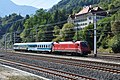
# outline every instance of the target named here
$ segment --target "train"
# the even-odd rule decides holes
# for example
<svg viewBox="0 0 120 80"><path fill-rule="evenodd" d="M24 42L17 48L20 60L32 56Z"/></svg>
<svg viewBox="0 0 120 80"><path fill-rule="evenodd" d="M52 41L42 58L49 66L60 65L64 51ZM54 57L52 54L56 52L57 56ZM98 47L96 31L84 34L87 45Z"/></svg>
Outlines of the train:
<svg viewBox="0 0 120 80"><path fill-rule="evenodd" d="M17 51L30 51L41 52L56 53L64 53L62 54L66 53L69 53L74 55L78 54L76 55L87 55L91 53L90 47L89 46L87 42L85 41L67 41L65 42L38 42L24 43L15 43L13 47L14 50Z"/></svg>

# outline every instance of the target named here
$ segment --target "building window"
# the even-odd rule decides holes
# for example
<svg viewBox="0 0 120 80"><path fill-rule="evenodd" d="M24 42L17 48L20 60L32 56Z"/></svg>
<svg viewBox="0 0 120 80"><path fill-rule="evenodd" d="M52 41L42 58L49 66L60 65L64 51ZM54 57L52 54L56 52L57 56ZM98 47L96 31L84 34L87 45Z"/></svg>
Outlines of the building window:
<svg viewBox="0 0 120 80"><path fill-rule="evenodd" d="M91 22L88 23L91 24Z"/></svg>
<svg viewBox="0 0 120 80"><path fill-rule="evenodd" d="M91 20L92 19L90 15L89 20Z"/></svg>
<svg viewBox="0 0 120 80"><path fill-rule="evenodd" d="M77 22L83 22L88 20L86 19L81 19L79 20L74 20L75 24Z"/></svg>

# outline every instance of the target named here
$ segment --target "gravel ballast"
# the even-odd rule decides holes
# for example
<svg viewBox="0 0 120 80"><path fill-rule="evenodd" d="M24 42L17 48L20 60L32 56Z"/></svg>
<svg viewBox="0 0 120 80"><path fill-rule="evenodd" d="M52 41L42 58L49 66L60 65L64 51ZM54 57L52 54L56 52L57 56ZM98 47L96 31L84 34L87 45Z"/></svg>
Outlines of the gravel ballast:
<svg viewBox="0 0 120 80"><path fill-rule="evenodd" d="M8 66L2 65L0 63L0 80L48 80L48 79L38 76L32 74L27 72L16 69Z"/></svg>

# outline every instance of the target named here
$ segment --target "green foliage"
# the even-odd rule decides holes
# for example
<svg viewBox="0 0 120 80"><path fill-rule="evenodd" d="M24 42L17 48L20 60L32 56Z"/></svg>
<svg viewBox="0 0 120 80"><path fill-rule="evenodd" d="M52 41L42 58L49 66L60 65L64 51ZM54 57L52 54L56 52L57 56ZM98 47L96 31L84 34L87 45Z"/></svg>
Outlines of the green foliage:
<svg viewBox="0 0 120 80"><path fill-rule="evenodd" d="M105 49L109 48L109 43L108 45L109 37L106 37L102 40L101 45L103 49Z"/></svg>
<svg viewBox="0 0 120 80"><path fill-rule="evenodd" d="M61 35L63 40L66 41L71 41L75 33L74 30L74 24L70 23L66 23L66 25L65 23L61 31Z"/></svg>
<svg viewBox="0 0 120 80"><path fill-rule="evenodd" d="M84 40L87 41L90 46L91 49L93 49L93 44L94 42L93 39L94 41L93 37L94 38L93 34L93 24L90 25L84 28L83 33L82 37L83 36L84 36Z"/></svg>
<svg viewBox="0 0 120 80"><path fill-rule="evenodd" d="M111 29L111 17L107 17L99 21L97 25L98 25L97 28L97 46L98 44L97 48L98 47L102 46L104 49L107 44L106 42L107 38L105 37L111 36L112 38ZM111 34L108 34L109 33ZM105 45L104 46L104 44L105 44Z"/></svg>
<svg viewBox="0 0 120 80"><path fill-rule="evenodd" d="M58 41L63 41L62 36L59 36L55 38L51 41L58 42L56 41L60 42Z"/></svg>
<svg viewBox="0 0 120 80"><path fill-rule="evenodd" d="M83 30L78 30L78 33L76 32L73 38L73 40L80 40L81 41L86 39L83 37L86 37L82 34L84 34Z"/></svg>
<svg viewBox="0 0 120 80"><path fill-rule="evenodd" d="M55 33L53 35L56 37L60 35L60 28L57 26L55 26L53 32Z"/></svg>
<svg viewBox="0 0 120 80"><path fill-rule="evenodd" d="M24 28L23 26L25 18L24 20L23 17L20 15L18 15L14 13L13 14L6 16L2 18L0 18L0 32L1 30L0 34L0 38L3 38L1 36L5 34L6 33L12 33L16 31L17 33L19 28L19 33L20 31L21 33Z"/></svg>
<svg viewBox="0 0 120 80"><path fill-rule="evenodd" d="M112 16L112 20L111 25L112 26L111 29L114 35L116 35L120 33L120 9L117 13Z"/></svg>
<svg viewBox="0 0 120 80"><path fill-rule="evenodd" d="M112 22L112 28L111 29L114 34L115 35L120 34L120 21L114 21L116 22Z"/></svg>
<svg viewBox="0 0 120 80"><path fill-rule="evenodd" d="M114 8L116 8L120 7L120 0L116 0L112 3L114 6Z"/></svg>
<svg viewBox="0 0 120 80"><path fill-rule="evenodd" d="M58 4L54 5L50 10L50 12L55 12L55 10L67 10L65 11L69 14L75 13L79 11L80 11L80 10L83 6L96 5L100 3L102 4L99 4L104 6L102 7L106 7L107 10L108 6L108 2L109 3L113 0L61 0Z"/></svg>
<svg viewBox="0 0 120 80"><path fill-rule="evenodd" d="M120 34L116 35L115 35L109 42L112 49L114 53L120 53Z"/></svg>
<svg viewBox="0 0 120 80"><path fill-rule="evenodd" d="M105 49L109 48L113 48L111 49L114 50L114 53L116 49L118 51L116 46L119 46L117 44L113 44L115 41L116 43L116 39L117 41L119 40L115 37L118 37L118 35L120 32L120 26L119 28L120 24L120 21L119 23L120 17L120 10L119 9L116 11L111 11L113 12L109 14L114 14L110 17L107 17L99 21L98 24L97 31L98 29L98 38L97 36L98 40L98 43L97 41L99 48L100 46ZM119 6L118 4L116 7L115 3L119 1L118 0L114 0L114 2L113 0L111 4L110 2L109 8L110 10L113 9L120 7Z"/></svg>
<svg viewBox="0 0 120 80"><path fill-rule="evenodd" d="M62 21L64 21L68 18L67 15L66 10L55 10L55 11L52 16L53 16L53 21L54 23Z"/></svg>
<svg viewBox="0 0 120 80"><path fill-rule="evenodd" d="M41 28L38 33L38 41L45 41L45 35L44 37L45 33Z"/></svg>
<svg viewBox="0 0 120 80"><path fill-rule="evenodd" d="M52 15L48 12L45 10L41 9L35 12L37 13L28 19L26 21L24 25L25 27L24 31L21 33L21 38L23 39L23 43L24 42L28 41L26 42L34 41L47 41L47 39L48 39L52 40L52 36L51 38L48 38L48 37L53 35L48 35L48 31L52 30L53 28L49 26L41 26L43 25L51 23L53 19L52 20ZM34 35L33 37L29 37L33 35ZM31 39L26 39L29 38Z"/></svg>

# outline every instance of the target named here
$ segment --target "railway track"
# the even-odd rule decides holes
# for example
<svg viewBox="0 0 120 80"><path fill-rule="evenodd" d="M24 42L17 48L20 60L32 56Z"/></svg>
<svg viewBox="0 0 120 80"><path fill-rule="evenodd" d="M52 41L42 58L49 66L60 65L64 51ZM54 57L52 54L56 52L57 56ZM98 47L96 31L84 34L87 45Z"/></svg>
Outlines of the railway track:
<svg viewBox="0 0 120 80"><path fill-rule="evenodd" d="M110 66L120 68L120 65L118 64L105 63L101 62L97 62L89 61L81 60L71 59L73 60L64 58L49 57L47 56L48 57L45 56L38 56L40 57L34 56L35 57L31 56L22 55L18 57L24 58L23 57L34 60L40 60L44 61L57 63L61 64L74 66L79 67L81 67L89 69L97 70L109 72L115 74L113 73L120 74L120 69L116 69L105 67L107 66ZM106 66L104 67L102 66Z"/></svg>
<svg viewBox="0 0 120 80"><path fill-rule="evenodd" d="M120 60L120 56L108 55L103 55L99 54L98 57L97 57L94 59L100 59L104 60L111 61L119 62ZM90 55L89 58L95 58L93 56L94 55Z"/></svg>
<svg viewBox="0 0 120 80"><path fill-rule="evenodd" d="M90 55L86 57L84 58L88 58L87 57L90 58L100 59L108 61L112 61L119 62L120 60L120 56L107 55L100 55L99 53L98 57L94 58L96 57L93 57L93 55ZM9 53L15 53L16 55L16 52L13 52L9 51ZM33 56L35 56L34 54ZM53 54L53 56L54 56L54 55Z"/></svg>
<svg viewBox="0 0 120 80"><path fill-rule="evenodd" d="M87 58L88 57L89 58L102 59L102 60L111 61L120 62L120 56L107 55L100 55L99 53L98 57L94 58L96 57L93 57L93 54L91 57L91 55L84 57ZM9 52L12 53L17 53L15 52ZM33 56L34 56L34 55L33 54ZM53 56L54 56L54 55L53 54ZM77 56L76 55L76 57L77 57Z"/></svg>
<svg viewBox="0 0 120 80"><path fill-rule="evenodd" d="M29 69L33 71L41 72L47 74L57 76L67 80L95 80L97 79L86 77L87 76L83 76L75 74L62 71L60 71L53 69L46 68L39 66L31 64L25 63L26 62L22 62L18 61L20 62L11 60L7 61L9 60L3 60L1 59L0 61L3 61L1 62L0 63L5 64L9 65L8 64L12 65L10 64L15 65L20 67L24 67Z"/></svg>
<svg viewBox="0 0 120 80"><path fill-rule="evenodd" d="M73 69L73 71L76 66L77 69L82 68L89 70L92 70L94 73L94 71L101 72L107 74L105 73L110 73L110 75L118 75L118 79L110 79L113 80L118 80L120 79L119 75L120 77L120 64L105 63L101 62L92 61L80 60L74 59L62 58L58 57L42 56L38 56L38 55L36 56L34 55L20 54L6 53L6 55L0 58L10 59L10 60L14 59L13 60L25 62L30 63L33 65L36 65L40 67L44 67L43 66L41 62L51 63L55 63L52 65L56 64L55 65L57 64L59 67L59 65L63 65L67 67L67 66L74 67ZM70 71L68 71L68 73L76 74L80 76L82 74L77 73L80 71L76 72L72 72L72 70ZM48 63L48 66L45 66L45 68L48 68L53 69L55 69L51 71L57 70L55 66L55 68L54 67L50 67ZM63 70L58 69L60 70L58 71L67 72L66 69L65 71ZM100 79L95 77L93 77L93 78L101 80L101 79L100 77ZM102 79L102 80L106 80L104 79ZM86 74L85 76L87 76Z"/></svg>

